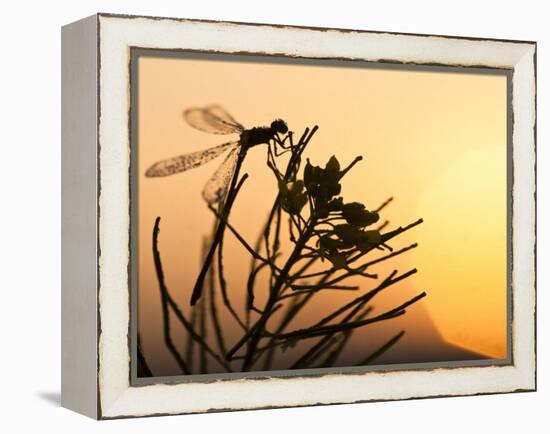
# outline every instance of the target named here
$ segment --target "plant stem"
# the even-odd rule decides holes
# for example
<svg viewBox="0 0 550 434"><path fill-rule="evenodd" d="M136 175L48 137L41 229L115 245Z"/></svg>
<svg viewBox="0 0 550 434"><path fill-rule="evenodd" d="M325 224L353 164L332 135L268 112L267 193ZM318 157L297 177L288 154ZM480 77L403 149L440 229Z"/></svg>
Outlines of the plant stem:
<svg viewBox="0 0 550 434"><path fill-rule="evenodd" d="M214 256L214 254L219 243L222 238L225 227L225 220L227 220L234 200L235 200L236 194L235 189L241 168L248 149L244 146L240 146L240 151L233 176L231 182L228 193L222 212L224 219L219 221L217 229L211 246L207 254L202 268L194 286L190 302L191 306L195 304L201 296L205 278Z"/></svg>
<svg viewBox="0 0 550 434"><path fill-rule="evenodd" d="M155 223L153 234L154 239L153 246L153 252L157 277L161 291L161 295L167 304L172 310L182 325L188 332L196 342L200 346L215 360L229 372L231 372L231 368L228 363L218 356L218 354L210 348L210 347L185 317L178 305L171 296L164 282L164 276L160 254L158 250L158 236L160 220L160 217L157 217ZM163 316L165 323L167 318Z"/></svg>
<svg viewBox="0 0 550 434"><path fill-rule="evenodd" d="M274 337L277 339L307 339L325 335L341 331L357 328L369 324L382 321L402 315L405 313L405 308L416 302L427 295L423 292L392 309L374 317L365 319L360 321L355 321L344 324L335 324L319 327L311 327L304 329L296 330L292 332L281 334Z"/></svg>
<svg viewBox="0 0 550 434"><path fill-rule="evenodd" d="M208 300L208 290L205 295L200 300L197 307L199 310L199 332L201 337L205 342L207 341L206 316L206 307ZM199 355L199 373L203 374L207 372L208 366L205 348L201 345ZM207 279L211 274L211 267L207 274Z"/></svg>
<svg viewBox="0 0 550 434"><path fill-rule="evenodd" d="M243 370L247 370L256 348L261 335L262 330L271 312L277 301L279 291L285 282L284 277L288 275L289 270L294 263L302 248L309 238L313 229L313 224L306 232L297 242L292 253L286 262L281 272L277 278L274 286L270 288L270 294L267 302L262 314L255 324L242 337L229 351L226 355L226 360L231 360L232 356L250 339L250 343L247 352L243 366Z"/></svg>
<svg viewBox="0 0 550 434"><path fill-rule="evenodd" d="M356 164L364 158L362 156L358 156L342 171L340 173L340 179L344 177L347 172Z"/></svg>
<svg viewBox="0 0 550 434"><path fill-rule="evenodd" d="M324 346L329 347L330 345L330 341L333 337L333 334L328 334L313 346L290 367L293 369L304 366L306 363L310 364L315 360L316 356L320 355L321 350ZM361 311L367 302L367 300L365 300L360 303L350 312L345 316L341 322L341 324L346 324L353 320L357 313ZM349 337L353 333L353 329L343 331L344 336L344 340L341 345L345 345ZM363 314L357 319L362 320L372 309L370 306L363 310ZM332 354L333 360L337 358L339 354Z"/></svg>
<svg viewBox="0 0 550 434"><path fill-rule="evenodd" d="M163 320L163 332L165 343L170 352L171 352L179 367L185 374L189 374L190 370L187 364L176 348L171 337L169 312L168 307L169 301L169 297L165 283L164 274L160 255L158 249L158 240L160 217L156 217L153 233L153 255L155 268L160 291L161 293L161 304Z"/></svg>
<svg viewBox="0 0 550 434"><path fill-rule="evenodd" d="M416 302L427 295L425 291L405 302L395 308L374 317L358 321L351 322L346 324L337 324L318 327L313 327L292 331L294 332L285 333L275 336L276 339L285 339L298 338L303 339L321 336L339 331L342 331L381 321L399 316L405 313L405 308Z"/></svg>
<svg viewBox="0 0 550 434"><path fill-rule="evenodd" d="M312 129L306 128L299 141L296 145L288 163L283 178L287 183L296 177L297 169L299 166L301 155L309 142L318 129L315 125ZM277 194L264 228L263 233L259 240L263 239L265 243L268 261L273 258L270 255L269 238L272 222L277 212L280 212L280 194ZM247 291L247 322L250 321L250 309L253 305L254 295L254 285L257 272L253 272L257 258L253 257L251 264L251 274L252 278L248 280ZM230 360L235 353L254 334L256 329L265 320L263 315L242 337L226 355L226 359ZM264 314L273 307L276 300L270 296L266 307L270 309L264 309ZM280 224L277 224L275 242L278 246L278 241ZM283 267L277 279L281 279L281 275L285 276L289 270L285 273ZM245 358L245 364L250 364L250 357ZM251 346L256 347L257 342ZM259 250L259 242L257 250Z"/></svg>
<svg viewBox="0 0 550 434"><path fill-rule="evenodd" d="M143 353L141 343L141 339L139 333L137 335L137 347L138 369L138 376L143 377L150 377L154 376L149 366ZM141 372L144 375L140 375L140 370Z"/></svg>
<svg viewBox="0 0 550 434"><path fill-rule="evenodd" d="M304 234L300 237L295 246L293 251L275 282L274 286L270 290L270 295L264 311L269 313L278 300L280 291L285 282L285 278L299 256L303 247L307 242L313 231L315 225L314 220L308 228L306 228ZM246 358L243 365L243 370L249 370L254 353L261 338L269 315L262 315L254 332L251 337Z"/></svg>
<svg viewBox="0 0 550 434"><path fill-rule="evenodd" d="M393 197L389 197L386 201L383 202L380 206L372 211L379 212L383 209L390 203L395 199Z"/></svg>
<svg viewBox="0 0 550 434"><path fill-rule="evenodd" d="M352 336L354 332L354 329L346 331L344 333L343 331L341 340L331 352L327 355L326 359L322 362L321 366L325 367L329 367L334 365L337 361ZM371 307L367 307L357 318L360 320L370 313L372 309ZM327 345L327 349L330 349L331 344Z"/></svg>
<svg viewBox="0 0 550 434"><path fill-rule="evenodd" d="M195 341L191 334L187 334L185 357L189 368L191 372L193 372L194 360L194 349ZM192 308L190 316L190 327L195 328L197 320L197 310Z"/></svg>
<svg viewBox="0 0 550 434"><path fill-rule="evenodd" d="M275 334L281 333L292 321L297 316L300 311L309 301L313 297L314 293L310 292L300 299L298 297L294 298L292 303L290 303L286 312L282 318L275 332ZM270 368L276 349L282 342L277 342L272 338L270 338L266 346L264 346L261 352L268 350L264 366L266 371Z"/></svg>
<svg viewBox="0 0 550 434"><path fill-rule="evenodd" d="M208 275L208 281L209 291L208 295L210 311L211 318L219 350L223 355L226 351L226 349L224 337L220 323L218 312L215 287L214 271L215 265L213 264Z"/></svg>
<svg viewBox="0 0 550 434"><path fill-rule="evenodd" d="M402 338L406 331L402 331L393 337L376 351L358 363L358 366L368 365L369 364L380 356L393 346Z"/></svg>
<svg viewBox="0 0 550 434"><path fill-rule="evenodd" d="M393 275L396 273L392 273L389 278L386 279L382 282L375 288L369 291L365 294L349 302L332 313L322 319L316 323L314 327L318 327L326 324L357 304L364 302L368 302L384 289L402 280L403 280L416 273L417 269L413 269L393 279Z"/></svg>

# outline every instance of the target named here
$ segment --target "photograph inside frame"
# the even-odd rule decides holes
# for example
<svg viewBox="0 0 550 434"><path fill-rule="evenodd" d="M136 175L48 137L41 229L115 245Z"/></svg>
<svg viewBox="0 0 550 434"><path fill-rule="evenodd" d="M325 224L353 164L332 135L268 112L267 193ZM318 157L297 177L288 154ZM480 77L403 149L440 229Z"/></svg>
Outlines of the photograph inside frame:
<svg viewBox="0 0 550 434"><path fill-rule="evenodd" d="M133 49L131 59L131 239L132 367L135 379L223 377L257 373L313 372L506 364L510 363L510 242L511 171L510 70L370 63L358 61L301 59L288 57Z"/></svg>

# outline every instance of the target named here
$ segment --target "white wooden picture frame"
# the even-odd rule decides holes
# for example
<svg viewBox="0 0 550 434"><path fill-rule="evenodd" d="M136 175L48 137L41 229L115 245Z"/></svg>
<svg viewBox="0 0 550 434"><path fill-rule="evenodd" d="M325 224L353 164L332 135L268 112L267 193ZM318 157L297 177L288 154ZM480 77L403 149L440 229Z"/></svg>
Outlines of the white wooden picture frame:
<svg viewBox="0 0 550 434"><path fill-rule="evenodd" d="M530 42L283 26L98 14L63 27L62 35L62 186L63 192L62 221L62 405L90 417L98 419L330 404L528 391L536 390L535 289L536 222L536 43ZM213 378L168 383L134 384L131 373L131 293L129 284L130 238L130 137L129 124L131 51L135 48L268 55L331 60L352 59L376 63L495 68L509 70L511 79L512 146L511 259L511 355L509 363L498 365L404 369L322 372L312 375L296 372L285 376Z"/></svg>

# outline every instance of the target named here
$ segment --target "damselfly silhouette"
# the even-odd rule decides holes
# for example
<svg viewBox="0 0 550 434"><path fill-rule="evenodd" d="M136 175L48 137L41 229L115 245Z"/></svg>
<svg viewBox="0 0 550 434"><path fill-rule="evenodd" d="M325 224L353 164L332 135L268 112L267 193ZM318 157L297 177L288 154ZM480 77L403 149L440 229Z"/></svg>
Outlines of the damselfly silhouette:
<svg viewBox="0 0 550 434"><path fill-rule="evenodd" d="M204 263L193 290L190 304L194 305L201 296L203 284L213 259L216 249L222 238L228 216L235 197L235 190L241 167L247 152L251 147L262 144L270 146L271 142L284 148L286 137L282 139L278 134L285 134L289 131L286 123L280 119L276 119L269 126L246 129L221 107L217 105L212 105L204 108L191 108L183 112L184 118L192 127L205 132L215 134L239 134L239 139L221 144L204 150L190 153L159 161L151 166L144 174L148 177L162 177L177 174L200 166L220 156L225 152L229 151L225 159L210 178L203 189L202 194L209 207L217 206L221 217L216 229L212 244L205 258Z"/></svg>

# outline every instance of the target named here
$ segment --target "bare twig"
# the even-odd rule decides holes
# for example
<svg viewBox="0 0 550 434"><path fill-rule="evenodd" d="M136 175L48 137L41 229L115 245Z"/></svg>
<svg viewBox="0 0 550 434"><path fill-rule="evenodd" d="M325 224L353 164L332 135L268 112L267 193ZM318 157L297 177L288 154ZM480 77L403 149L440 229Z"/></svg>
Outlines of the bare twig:
<svg viewBox="0 0 550 434"><path fill-rule="evenodd" d="M387 342L377 350L368 356L357 364L359 366L363 365L367 365L379 357L389 349L395 345L403 336L405 333L405 331L402 331L393 337Z"/></svg>
<svg viewBox="0 0 550 434"><path fill-rule="evenodd" d="M322 291L328 290L345 291L357 291L359 288L359 286L351 286L337 285L320 287L318 286L309 286L305 285L301 287L305 289L296 289L292 292L284 295L279 296L278 300L280 301L289 298L294 297L305 294L312 293L316 293Z"/></svg>
<svg viewBox="0 0 550 434"><path fill-rule="evenodd" d="M215 214L218 219L223 220L226 226L234 235L237 239L243 246L255 259L274 267L277 271L277 267L270 260L263 257L259 254L250 246L233 226L214 208L210 205L210 210Z"/></svg>
<svg viewBox="0 0 550 434"><path fill-rule="evenodd" d="M332 340L334 339L333 334L328 334L314 345L292 365L292 368L296 368L300 367L306 363L312 363L316 358L322 354L322 349L325 347L329 348ZM341 324L346 324L353 320L366 304L369 300L364 300L359 303L342 319ZM341 351L354 330L350 329L343 332L342 331L344 338L341 344ZM372 307L368 306L358 318L359 320L363 319L366 315L372 311ZM339 354L339 353L331 355L335 361Z"/></svg>
<svg viewBox="0 0 550 434"><path fill-rule="evenodd" d="M303 339L326 335L338 331L342 331L364 326L365 325L393 318L404 314L407 307L426 296L426 292L423 292L405 302L395 308L371 318L368 318L363 320L350 322L346 324L337 324L318 327L313 327L304 329L296 330L292 332L284 333L273 336L277 339L289 339L296 338Z"/></svg>
<svg viewBox="0 0 550 434"><path fill-rule="evenodd" d="M207 343L206 312L206 308L208 296L208 290L201 299L199 299L197 308L199 309L199 332L203 340ZM199 358L199 373L207 373L208 365L205 347L200 345ZM206 276L207 280L212 271L211 266Z"/></svg>
<svg viewBox="0 0 550 434"><path fill-rule="evenodd" d="M386 288L416 273L417 269L413 269L393 279L395 272L391 274L388 278L383 281L375 288L369 291L365 294L349 302L340 308L336 310L316 323L315 326L316 327L326 324L357 304L367 302L369 301L381 291Z"/></svg>
<svg viewBox="0 0 550 434"><path fill-rule="evenodd" d="M185 355L185 359L191 372L193 372L194 360L194 349L195 341L191 334L187 334L186 348ZM190 316L190 327L195 328L198 317L197 316L197 310L192 308Z"/></svg>
<svg viewBox="0 0 550 434"><path fill-rule="evenodd" d="M164 274L161 259L158 250L158 240L160 217L157 217L155 223L153 234L153 251L154 263L161 296L161 303L163 319L163 334L166 346L173 356L180 369L185 373L189 374L190 370L187 364L176 348L171 337L169 312L168 307L169 301L169 297L165 283Z"/></svg>
<svg viewBox="0 0 550 434"><path fill-rule="evenodd" d="M208 296L210 311L211 318L218 347L221 353L224 354L226 351L226 349L224 337L220 323L217 306L215 286L214 272L215 264L212 264L208 277L208 287L209 289Z"/></svg>
<svg viewBox="0 0 550 434"><path fill-rule="evenodd" d="M224 274L223 257L223 247L224 241L222 236L219 242L219 246L218 250L217 261L218 281L219 283L223 301L225 306L237 323L243 330L247 330L247 328L233 307L228 296L227 285Z"/></svg>
<svg viewBox="0 0 550 434"><path fill-rule="evenodd" d="M414 222L410 224L403 227L399 227L392 231L385 233L381 235L381 242L384 243L409 230L423 223L423 219L419 219ZM354 262L362 257L363 257L374 249L374 247L349 258L348 264Z"/></svg>
<svg viewBox="0 0 550 434"><path fill-rule="evenodd" d="M231 369L228 363L218 356L203 339L195 330L190 323L185 317L178 305L171 296L164 282L164 276L160 254L158 250L158 235L159 231L160 217L157 217L155 223L154 232L153 253L155 260L155 267L157 274L157 278L165 301L172 310L182 325L194 339L199 346L203 347L208 354L222 366L231 373ZM188 374L188 368L183 371Z"/></svg>
<svg viewBox="0 0 550 434"><path fill-rule="evenodd" d="M288 327L288 326L312 298L315 293L313 291L300 298L296 297L292 301L272 336L279 334ZM267 350L268 352L265 364L268 368L271 365L276 349L286 343L285 341L277 341L273 338L270 337L268 343L257 351L261 354Z"/></svg>
<svg viewBox="0 0 550 434"><path fill-rule="evenodd" d="M397 250L389 254L365 263L358 267L358 269L365 269L368 267L373 265L384 261L388 259L399 255L415 248L419 246L416 242L412 244L399 250Z"/></svg>
<svg viewBox="0 0 550 434"><path fill-rule="evenodd" d="M376 229L379 231L381 231L388 226L390 222L388 221L390 220L385 220L384 222L379 225Z"/></svg>
<svg viewBox="0 0 550 434"><path fill-rule="evenodd" d="M356 164L364 158L362 156L358 156L343 170L340 173L340 179L344 177L347 172Z"/></svg>
<svg viewBox="0 0 550 434"><path fill-rule="evenodd" d="M379 212L383 209L390 203L395 199L392 197L390 197L378 207L372 211Z"/></svg>
<svg viewBox="0 0 550 434"><path fill-rule="evenodd" d="M138 370L138 376L143 377L150 377L154 376L149 366L143 353L140 334L138 332L137 337L137 348Z"/></svg>
<svg viewBox="0 0 550 434"><path fill-rule="evenodd" d="M346 331L342 333L341 340L335 343L335 346L332 351L328 354L326 359L319 365L323 367L328 367L333 366L336 362L351 338L355 330L356 329L352 329ZM368 306L356 319L361 320L364 318L372 311L372 307ZM330 349L330 344L326 347Z"/></svg>

